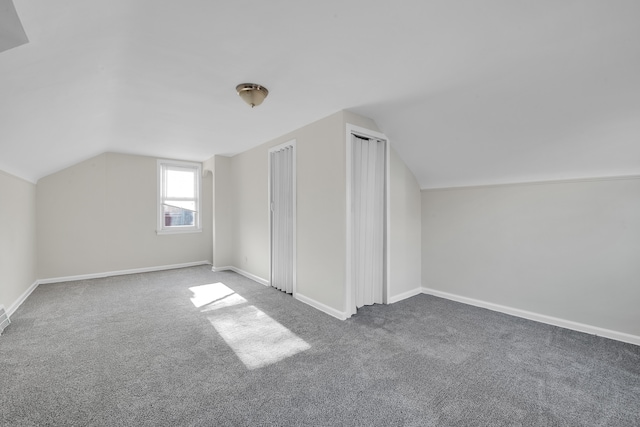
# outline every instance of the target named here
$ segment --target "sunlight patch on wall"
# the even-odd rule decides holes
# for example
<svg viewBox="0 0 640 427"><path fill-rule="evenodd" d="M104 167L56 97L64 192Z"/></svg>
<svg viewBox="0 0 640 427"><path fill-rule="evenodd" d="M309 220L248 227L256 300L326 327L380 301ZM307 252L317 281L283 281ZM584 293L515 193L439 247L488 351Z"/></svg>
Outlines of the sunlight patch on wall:
<svg viewBox="0 0 640 427"><path fill-rule="evenodd" d="M223 311L207 317L211 324L248 369L255 369L275 363L310 348L310 345L282 325L254 306L236 307L232 310Z"/></svg>

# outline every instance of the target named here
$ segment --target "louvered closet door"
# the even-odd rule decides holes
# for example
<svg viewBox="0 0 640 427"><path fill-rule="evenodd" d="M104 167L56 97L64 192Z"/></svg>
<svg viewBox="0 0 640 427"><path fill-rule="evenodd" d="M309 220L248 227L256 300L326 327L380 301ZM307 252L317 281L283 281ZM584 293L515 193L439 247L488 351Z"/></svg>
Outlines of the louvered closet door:
<svg viewBox="0 0 640 427"><path fill-rule="evenodd" d="M295 145L287 145L273 149L270 153L270 184L271 206L271 285L278 289L293 294L295 287Z"/></svg>
<svg viewBox="0 0 640 427"><path fill-rule="evenodd" d="M377 303L383 303L385 247L385 168L386 151L385 141L359 137L352 134L352 206L351 243L352 241L351 265L353 301L356 308Z"/></svg>

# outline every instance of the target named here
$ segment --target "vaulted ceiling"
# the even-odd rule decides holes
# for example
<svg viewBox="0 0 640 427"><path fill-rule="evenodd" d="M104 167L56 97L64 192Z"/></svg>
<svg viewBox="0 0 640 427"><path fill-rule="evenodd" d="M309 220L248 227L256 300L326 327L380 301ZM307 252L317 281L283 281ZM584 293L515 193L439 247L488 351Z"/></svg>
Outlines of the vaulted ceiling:
<svg viewBox="0 0 640 427"><path fill-rule="evenodd" d="M640 2L636 0L545 0L529 1L495 0L418 0L414 1L334 0L312 1L204 0L12 0L29 42L0 52L0 169L32 181L104 151L128 153L202 161L216 154L233 155L345 108L375 120L424 188L640 174ZM264 104L251 110L235 93L236 84L250 81L266 86L271 92ZM4 22L0 46L11 36Z"/></svg>

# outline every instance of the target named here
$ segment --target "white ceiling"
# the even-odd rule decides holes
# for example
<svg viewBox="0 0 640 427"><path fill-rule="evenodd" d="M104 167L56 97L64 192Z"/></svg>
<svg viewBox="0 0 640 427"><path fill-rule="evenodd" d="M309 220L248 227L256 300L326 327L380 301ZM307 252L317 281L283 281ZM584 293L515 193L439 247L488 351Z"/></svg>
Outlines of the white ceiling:
<svg viewBox="0 0 640 427"><path fill-rule="evenodd" d="M102 152L109 151L202 161L216 154L236 154L345 108L374 119L425 188L575 178L640 174L640 0L562 0L513 1L477 0L402 1L344 0L303 1L297 0L180 0L13 0L30 43L0 53L0 169L34 182L39 178ZM271 93L263 105L252 110L234 93L236 84L250 81L266 86Z"/></svg>

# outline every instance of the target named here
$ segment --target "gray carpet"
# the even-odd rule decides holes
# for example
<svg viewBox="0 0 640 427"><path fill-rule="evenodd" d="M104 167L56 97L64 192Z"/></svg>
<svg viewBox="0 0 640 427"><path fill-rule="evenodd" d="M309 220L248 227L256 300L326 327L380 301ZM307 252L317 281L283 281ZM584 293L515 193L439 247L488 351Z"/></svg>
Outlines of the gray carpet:
<svg viewBox="0 0 640 427"><path fill-rule="evenodd" d="M640 426L640 347L549 326L421 294L390 306L365 307L350 321L338 321L274 289L262 286L232 272L212 273L207 266L184 269L40 286L12 317L12 323L0 338L0 425L5 426L129 426L313 426Z"/></svg>

